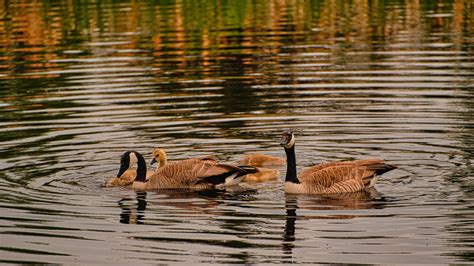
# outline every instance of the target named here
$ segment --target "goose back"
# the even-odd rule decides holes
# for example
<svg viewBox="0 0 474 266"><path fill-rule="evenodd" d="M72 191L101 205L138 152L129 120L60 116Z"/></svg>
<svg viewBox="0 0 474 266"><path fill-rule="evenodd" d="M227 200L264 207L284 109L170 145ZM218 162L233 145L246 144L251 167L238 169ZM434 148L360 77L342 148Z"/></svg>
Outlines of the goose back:
<svg viewBox="0 0 474 266"><path fill-rule="evenodd" d="M304 193L319 193L323 194L336 193L354 192L363 190L372 186L375 182L374 178L377 176L394 169L396 167L386 164L383 160L377 159L367 159L361 160L321 163L305 170L299 175L299 179L304 183L307 191Z"/></svg>
<svg viewBox="0 0 474 266"><path fill-rule="evenodd" d="M227 182L227 177L231 177L231 175L242 175L246 172L239 167L226 164L219 163L211 157L204 157L200 158L195 158L169 163L162 167L158 168L154 174L150 176L147 182L134 182L133 187L140 189L174 188L181 188L202 189L211 188L220 183Z"/></svg>

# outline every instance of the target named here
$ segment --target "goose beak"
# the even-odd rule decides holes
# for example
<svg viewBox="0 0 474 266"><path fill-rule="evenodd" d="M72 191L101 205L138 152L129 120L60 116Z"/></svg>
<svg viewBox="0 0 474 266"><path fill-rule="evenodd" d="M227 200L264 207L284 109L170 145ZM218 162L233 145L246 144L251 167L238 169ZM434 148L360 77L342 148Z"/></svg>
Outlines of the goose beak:
<svg viewBox="0 0 474 266"><path fill-rule="evenodd" d="M155 158L152 159L150 164L153 165L157 162Z"/></svg>

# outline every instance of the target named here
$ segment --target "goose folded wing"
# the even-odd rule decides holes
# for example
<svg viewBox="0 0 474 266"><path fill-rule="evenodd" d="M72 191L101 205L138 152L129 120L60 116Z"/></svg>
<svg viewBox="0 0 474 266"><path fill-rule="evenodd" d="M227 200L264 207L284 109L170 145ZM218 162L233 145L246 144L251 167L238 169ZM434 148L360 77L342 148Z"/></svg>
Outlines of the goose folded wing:
<svg viewBox="0 0 474 266"><path fill-rule="evenodd" d="M384 165L382 160L374 159L369 159L367 160L348 161L338 162L332 162L314 166L304 171L300 176L300 181L315 183L319 184L327 188L335 184L349 180L360 180L364 184L368 184L377 172L378 167L374 167L377 166Z"/></svg>
<svg viewBox="0 0 474 266"><path fill-rule="evenodd" d="M344 161L328 162L319 164L309 167L304 170L299 174L299 178L302 180L309 178L310 180L314 174L320 170L327 169L330 171L336 171L341 169L345 169L358 166L363 167L367 167L371 165L383 164L385 161L378 159L365 159L363 160Z"/></svg>

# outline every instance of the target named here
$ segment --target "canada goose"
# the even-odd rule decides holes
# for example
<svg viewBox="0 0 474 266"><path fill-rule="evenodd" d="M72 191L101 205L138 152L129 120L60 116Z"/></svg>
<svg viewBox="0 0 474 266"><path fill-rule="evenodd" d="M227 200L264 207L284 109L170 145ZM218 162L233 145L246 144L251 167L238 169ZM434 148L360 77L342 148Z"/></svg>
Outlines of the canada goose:
<svg viewBox="0 0 474 266"><path fill-rule="evenodd" d="M135 189L142 190L172 188L208 189L223 185L227 186L236 184L240 182L245 174L257 172L256 168L251 166L234 166L226 164L221 164L214 160L210 160L206 158L200 159L196 158L170 163L158 168L153 175L146 179L146 164L144 158L139 152L133 151L127 151L122 155L120 168L117 177L121 176L125 171L137 163L137 175L131 187Z"/></svg>
<svg viewBox="0 0 474 266"><path fill-rule="evenodd" d="M280 171L276 169L270 169L270 167L279 166L284 164L285 160L281 158L273 156L263 154L259 153L249 153L244 155L244 157L236 163L240 164L253 166L258 168L258 172L253 174L249 174L244 177L244 181L249 182L261 182L266 181L277 180L280 175Z"/></svg>
<svg viewBox="0 0 474 266"><path fill-rule="evenodd" d="M130 185L134 182L136 175L136 169L128 169L119 177L113 177L109 179L106 183L106 187L121 186L126 186ZM159 163L156 169L165 166L167 163L167 159L165 151L162 149L157 148L153 150L152 155L153 158L151 164L152 165L158 161ZM155 171L151 170L147 170L146 175L147 179L154 174L156 170ZM203 158L214 159L211 155Z"/></svg>
<svg viewBox="0 0 474 266"><path fill-rule="evenodd" d="M382 160L378 159L373 159L333 162L323 163L310 167L305 170L297 177L295 152L295 137L292 131L285 131L282 135L282 140L280 144L284 147L287 158L287 170L285 182L285 192L290 193L315 194L323 194L340 193L361 191L374 185L377 180L377 176L381 175L396 168L395 166L387 164Z"/></svg>
<svg viewBox="0 0 474 266"><path fill-rule="evenodd" d="M285 160L281 158L273 156L263 154L259 153L249 153L244 156L244 158L238 161L239 164L248 165L258 167L265 167L280 166L284 164Z"/></svg>

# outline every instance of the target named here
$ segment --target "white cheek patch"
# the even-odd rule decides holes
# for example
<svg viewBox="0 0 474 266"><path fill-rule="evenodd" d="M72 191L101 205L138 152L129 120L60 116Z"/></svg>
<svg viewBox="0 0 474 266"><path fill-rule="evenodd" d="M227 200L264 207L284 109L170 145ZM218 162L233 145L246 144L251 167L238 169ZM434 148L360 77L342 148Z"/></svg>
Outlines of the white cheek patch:
<svg viewBox="0 0 474 266"><path fill-rule="evenodd" d="M129 165L129 169L130 168L136 164L138 160L135 154L136 153L131 152L129 155L129 160L130 158L129 163L130 161Z"/></svg>
<svg viewBox="0 0 474 266"><path fill-rule="evenodd" d="M295 142L295 138L293 134L291 135L291 139L289 143L283 146L286 148L292 148L290 147L294 146Z"/></svg>

